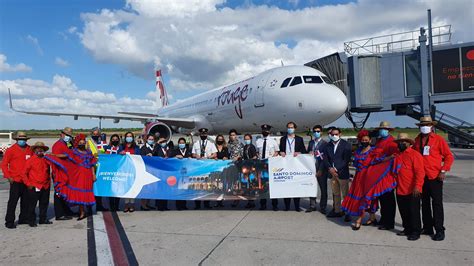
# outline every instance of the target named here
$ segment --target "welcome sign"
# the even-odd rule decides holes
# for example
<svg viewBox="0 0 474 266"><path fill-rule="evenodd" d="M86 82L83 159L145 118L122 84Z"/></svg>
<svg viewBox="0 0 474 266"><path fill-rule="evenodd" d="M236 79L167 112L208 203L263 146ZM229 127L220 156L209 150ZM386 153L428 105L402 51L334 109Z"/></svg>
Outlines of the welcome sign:
<svg viewBox="0 0 474 266"><path fill-rule="evenodd" d="M278 179L276 186L278 192L274 192L271 196L272 198L294 196L294 186L286 186L291 183L304 183L296 186L308 186L306 180L301 178L300 172L314 177L314 159L312 159L312 169L309 163L313 156L304 156L281 158L271 158L267 160L232 161L228 160L204 160L151 157L135 155L99 155L99 164L96 175L97 179L94 185L94 193L98 196L128 198L183 200L252 200L270 197L269 190L271 183ZM300 161L299 157L305 162L298 165L298 173L291 171L293 182L284 182L280 180L287 180L290 176L284 176L286 170L276 174L274 178L270 179L269 169L276 169L281 168L281 161ZM299 197L307 197L315 194L316 189L313 185L314 191L305 195L306 191L300 191Z"/></svg>

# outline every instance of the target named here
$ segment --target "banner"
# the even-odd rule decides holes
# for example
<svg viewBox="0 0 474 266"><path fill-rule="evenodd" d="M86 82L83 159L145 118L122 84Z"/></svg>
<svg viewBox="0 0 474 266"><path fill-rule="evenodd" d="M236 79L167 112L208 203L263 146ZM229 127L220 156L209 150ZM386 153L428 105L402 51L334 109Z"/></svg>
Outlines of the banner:
<svg viewBox="0 0 474 266"><path fill-rule="evenodd" d="M273 158L266 160L233 161L229 160L211 160L183 159L171 158L167 159L156 157L133 155L99 155L99 163L96 175L97 180L94 184L94 192L96 196L129 198L184 200L252 200L269 197L269 163L277 167L281 162L272 162ZM312 169L299 169L302 172L314 171L314 158ZM299 182L299 175L294 182ZM316 192L307 195L299 194L306 197ZM291 196L295 192L289 192ZM307 167L304 162L302 166ZM285 195L280 193L274 195Z"/></svg>
<svg viewBox="0 0 474 266"><path fill-rule="evenodd" d="M271 198L282 198L305 197L317 197L317 181L315 176L316 172L315 165L315 158L311 155L299 155L296 157L291 156L281 157L274 157L269 159L269 171L270 181L269 179L270 195Z"/></svg>

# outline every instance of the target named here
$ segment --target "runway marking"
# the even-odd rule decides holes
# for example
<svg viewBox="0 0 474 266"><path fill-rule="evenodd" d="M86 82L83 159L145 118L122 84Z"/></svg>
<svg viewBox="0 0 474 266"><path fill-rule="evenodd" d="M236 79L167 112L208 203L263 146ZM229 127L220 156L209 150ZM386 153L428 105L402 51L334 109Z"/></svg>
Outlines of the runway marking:
<svg viewBox="0 0 474 266"><path fill-rule="evenodd" d="M215 193L208 193L208 194L191 199L193 200L197 200L205 197L211 195Z"/></svg>
<svg viewBox="0 0 474 266"><path fill-rule="evenodd" d="M138 265L138 263L128 238L116 212L99 212L94 216L88 217L88 245L89 265Z"/></svg>
<svg viewBox="0 0 474 266"><path fill-rule="evenodd" d="M221 194L217 199L217 201L219 201L223 200L224 196L224 194Z"/></svg>
<svg viewBox="0 0 474 266"><path fill-rule="evenodd" d="M243 200L247 200L248 199L242 196L236 196Z"/></svg>

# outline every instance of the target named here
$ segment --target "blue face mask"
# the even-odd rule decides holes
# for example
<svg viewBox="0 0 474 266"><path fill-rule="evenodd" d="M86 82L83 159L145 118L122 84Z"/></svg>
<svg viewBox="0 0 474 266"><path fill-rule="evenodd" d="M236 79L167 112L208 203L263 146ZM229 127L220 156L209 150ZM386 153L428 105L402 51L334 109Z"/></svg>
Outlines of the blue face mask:
<svg viewBox="0 0 474 266"><path fill-rule="evenodd" d="M71 137L66 135L65 137L64 135L63 141L67 143L69 143L71 141Z"/></svg>
<svg viewBox="0 0 474 266"><path fill-rule="evenodd" d="M22 147L26 146L26 140L19 140L18 139L17 144Z"/></svg>
<svg viewBox="0 0 474 266"><path fill-rule="evenodd" d="M184 149L186 146L187 145L183 143L179 143L178 145L180 149Z"/></svg>
<svg viewBox="0 0 474 266"><path fill-rule="evenodd" d="M295 129L293 128L288 128L287 131L288 134L294 134L295 133Z"/></svg>
<svg viewBox="0 0 474 266"><path fill-rule="evenodd" d="M321 136L321 132L313 132L313 134L314 138L319 139Z"/></svg>
<svg viewBox="0 0 474 266"><path fill-rule="evenodd" d="M125 139L127 143L129 143L133 142L133 137L126 137L126 139Z"/></svg>
<svg viewBox="0 0 474 266"><path fill-rule="evenodd" d="M386 129L379 129L379 136L383 138L387 137L389 135L389 131Z"/></svg>
<svg viewBox="0 0 474 266"><path fill-rule="evenodd" d="M160 143L160 146L164 148L165 147L167 146L167 143Z"/></svg>
<svg viewBox="0 0 474 266"><path fill-rule="evenodd" d="M153 141L155 140L147 140L147 144L151 146L153 146L155 142Z"/></svg>
<svg viewBox="0 0 474 266"><path fill-rule="evenodd" d="M244 143L247 145L251 144L251 140L244 140Z"/></svg>

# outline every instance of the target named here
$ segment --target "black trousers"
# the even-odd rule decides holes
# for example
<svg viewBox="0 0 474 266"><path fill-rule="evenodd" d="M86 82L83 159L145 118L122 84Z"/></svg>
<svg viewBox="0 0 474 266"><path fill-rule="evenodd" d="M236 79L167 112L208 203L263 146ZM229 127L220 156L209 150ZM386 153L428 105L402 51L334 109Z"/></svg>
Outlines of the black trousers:
<svg viewBox="0 0 474 266"><path fill-rule="evenodd" d="M328 194L328 189L327 185L328 177L326 172L324 172L321 177L317 177L318 186L319 186L321 192L319 205L321 210L326 210L327 206ZM310 197L310 207L315 209L316 205L316 198Z"/></svg>
<svg viewBox="0 0 474 266"><path fill-rule="evenodd" d="M104 197L99 196L95 196L96 206L96 211L97 209L99 210L104 208L102 200Z"/></svg>
<svg viewBox="0 0 474 266"><path fill-rule="evenodd" d="M384 194L379 197L380 205L380 211L381 215L380 224L383 226L390 228L394 228L395 223L396 207L396 203L394 191L391 191Z"/></svg>
<svg viewBox="0 0 474 266"><path fill-rule="evenodd" d="M167 209L168 201L169 200L156 200L156 206L158 210L163 210Z"/></svg>
<svg viewBox="0 0 474 266"><path fill-rule="evenodd" d="M35 213L36 206L39 201L39 222L42 223L46 221L47 219L47 213L49 202L49 196L50 192L49 189L42 189L38 192L36 192L35 188L31 189L27 189L27 191L29 202L29 223L32 224L36 223L36 211Z"/></svg>
<svg viewBox="0 0 474 266"><path fill-rule="evenodd" d="M271 199L273 209L274 208L278 208L278 199ZM267 199L265 198L261 199L260 200L260 206L265 206L266 208L267 203Z"/></svg>
<svg viewBox="0 0 474 266"><path fill-rule="evenodd" d="M5 218L5 223L6 225L10 224L14 224L15 220L15 213L17 204L19 199L21 199L20 204L20 209L19 222L28 223L28 197L26 191L26 186L22 183L16 182L10 183L9 199L7 205L7 210Z"/></svg>
<svg viewBox="0 0 474 266"><path fill-rule="evenodd" d="M210 201L202 201L204 205L204 208L209 208L210 206ZM201 201L195 201L195 207L197 208L201 208Z"/></svg>
<svg viewBox="0 0 474 266"><path fill-rule="evenodd" d="M186 200L176 200L176 209L178 210L182 210L186 208Z"/></svg>
<svg viewBox="0 0 474 266"><path fill-rule="evenodd" d="M433 231L433 226L437 233L445 230L444 223L443 195L443 182L438 180L428 180L426 177L423 185L422 202L422 213L423 229L429 231Z"/></svg>
<svg viewBox="0 0 474 266"><path fill-rule="evenodd" d="M291 199L293 199L295 210L299 210L300 208L300 198L284 198L285 209L288 210L290 209Z"/></svg>
<svg viewBox="0 0 474 266"><path fill-rule="evenodd" d="M65 216L72 216L73 214L72 210L69 207L67 202L60 196L55 193L54 198L54 203L55 217L58 218Z"/></svg>
<svg viewBox="0 0 474 266"><path fill-rule="evenodd" d="M407 235L420 235L421 231L421 226L420 203L420 197L416 197L412 195L397 195L397 201L400 215L402 219L402 223L404 230Z"/></svg>
<svg viewBox="0 0 474 266"><path fill-rule="evenodd" d="M119 211L120 199L121 198L114 197L110 197L108 198L109 200L110 210L113 211ZM96 198L97 200L97 197Z"/></svg>

